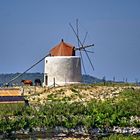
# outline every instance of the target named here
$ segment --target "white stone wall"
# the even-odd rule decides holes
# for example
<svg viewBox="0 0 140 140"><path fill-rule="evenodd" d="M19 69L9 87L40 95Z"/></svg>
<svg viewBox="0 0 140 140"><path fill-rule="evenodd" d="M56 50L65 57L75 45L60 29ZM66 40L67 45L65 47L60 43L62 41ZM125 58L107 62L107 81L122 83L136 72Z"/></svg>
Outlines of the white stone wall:
<svg viewBox="0 0 140 140"><path fill-rule="evenodd" d="M55 80L55 84L58 85L72 84L76 83L80 83L81 81L81 62L80 57L76 56L56 56L54 57L46 57L45 60L44 79L44 85L51 86L55 85L54 84L54 78ZM47 82L45 82L46 78L45 77L48 76L47 81L48 81L46 85L45 83Z"/></svg>

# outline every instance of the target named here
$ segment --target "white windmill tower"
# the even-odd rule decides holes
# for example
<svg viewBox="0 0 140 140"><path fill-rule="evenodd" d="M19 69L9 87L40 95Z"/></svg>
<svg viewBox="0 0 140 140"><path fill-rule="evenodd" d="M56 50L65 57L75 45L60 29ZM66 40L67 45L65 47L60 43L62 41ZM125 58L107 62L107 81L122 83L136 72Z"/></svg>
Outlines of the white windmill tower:
<svg viewBox="0 0 140 140"><path fill-rule="evenodd" d="M73 84L80 83L81 81L81 76L82 78L81 71L81 61L79 56L75 56L75 47L63 41L63 38L62 41L60 43L50 50L50 56L45 58L44 75L44 85L47 86L51 86L60 85L58 86L69 84Z"/></svg>

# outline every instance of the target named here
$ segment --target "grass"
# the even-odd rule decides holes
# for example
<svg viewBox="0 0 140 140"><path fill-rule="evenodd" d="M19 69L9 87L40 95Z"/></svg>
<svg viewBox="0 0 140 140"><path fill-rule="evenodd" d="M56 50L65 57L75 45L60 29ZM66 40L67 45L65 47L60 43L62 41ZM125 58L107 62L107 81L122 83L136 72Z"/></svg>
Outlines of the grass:
<svg viewBox="0 0 140 140"><path fill-rule="evenodd" d="M0 116L7 115L12 115L17 111L22 111L24 107L24 103L1 103L0 106Z"/></svg>

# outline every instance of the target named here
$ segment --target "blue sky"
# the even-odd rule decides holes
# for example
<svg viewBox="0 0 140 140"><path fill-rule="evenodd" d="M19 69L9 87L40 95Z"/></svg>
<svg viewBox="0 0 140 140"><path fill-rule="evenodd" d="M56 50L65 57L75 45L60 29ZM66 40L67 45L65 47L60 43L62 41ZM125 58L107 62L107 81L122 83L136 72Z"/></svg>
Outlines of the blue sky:
<svg viewBox="0 0 140 140"><path fill-rule="evenodd" d="M45 55L47 54L50 49L60 42L61 39L63 38L65 42L68 42L76 46L77 46L77 41L69 25L70 21L75 27L75 21L78 17L79 21L79 32L81 40L83 40L86 32L88 31L88 35L86 40L85 45L94 43L95 47L93 48L94 54L90 54L90 57L93 63L95 69L93 72L88 61L84 54L84 60L87 73L93 76L101 78L106 75L106 79L111 79L115 76L117 81L127 77L128 81L135 81L136 77L139 81L140 79L140 32L140 0L0 0L0 73L11 73L22 72L25 70ZM43 72L44 67L43 62L29 72Z"/></svg>

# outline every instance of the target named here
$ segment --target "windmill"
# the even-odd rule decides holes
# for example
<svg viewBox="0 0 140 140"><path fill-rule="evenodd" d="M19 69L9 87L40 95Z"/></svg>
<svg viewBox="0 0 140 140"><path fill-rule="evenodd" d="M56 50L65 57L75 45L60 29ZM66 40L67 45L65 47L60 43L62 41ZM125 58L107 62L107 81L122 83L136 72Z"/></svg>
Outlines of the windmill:
<svg viewBox="0 0 140 140"><path fill-rule="evenodd" d="M94 68L89 56L88 53L94 53L86 49L95 45L94 44L88 45L84 45L87 36L87 32L83 41L83 42L80 40L79 35L78 18L76 21L76 31L73 27L71 23L69 23L69 24L73 31L77 39L78 45L78 47L76 47L67 43L62 39L61 43L52 48L49 53L42 58L26 70L22 73L11 79L8 83L8 84L12 82L26 73L42 61L45 60L44 71L44 86L57 85L73 84L82 82L81 81L81 76L82 78L81 71L81 63L85 74L86 74L86 71L82 54L83 51L85 53L89 61L93 71L94 69ZM75 52L78 51L80 52L80 57L76 56L75 57Z"/></svg>
<svg viewBox="0 0 140 140"><path fill-rule="evenodd" d="M69 23L70 27L71 27L77 39L78 45L78 47L76 47L72 45L67 43L62 39L62 41L57 45L50 50L50 57L46 57L45 60L44 80L44 85L51 86L59 85L74 84L81 83L82 80L81 65L82 62L82 66L85 73L86 75L86 70L84 64L84 60L82 54L83 51L86 55L89 61L93 71L94 69L94 68L91 60L88 54L88 52L93 53L93 52L86 50L88 48L94 46L94 44L88 45L85 46L84 44L87 36L87 32L84 39L82 43L79 37L79 34L78 19L76 21L76 31L73 27L71 23ZM80 52L80 57L75 55L76 50Z"/></svg>

